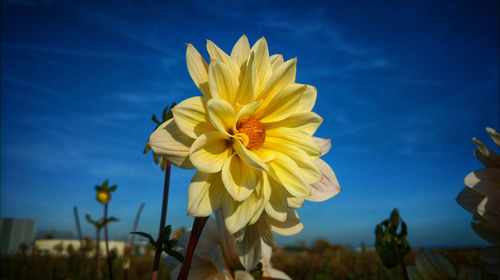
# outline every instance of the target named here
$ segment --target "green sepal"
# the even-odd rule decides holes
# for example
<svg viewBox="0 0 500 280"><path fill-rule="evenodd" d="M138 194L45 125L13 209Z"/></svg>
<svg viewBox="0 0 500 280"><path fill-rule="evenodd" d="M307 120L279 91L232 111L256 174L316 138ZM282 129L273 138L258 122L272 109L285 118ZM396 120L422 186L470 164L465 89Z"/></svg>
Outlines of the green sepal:
<svg viewBox="0 0 500 280"><path fill-rule="evenodd" d="M108 192L113 192L117 189L117 185L112 185L108 190Z"/></svg>
<svg viewBox="0 0 500 280"><path fill-rule="evenodd" d="M166 248L165 252L169 255L173 257L179 261L180 262L184 262L184 256L177 251L176 251L171 248Z"/></svg>
<svg viewBox="0 0 500 280"><path fill-rule="evenodd" d="M128 234L134 234L144 237L148 239L150 244L154 246L156 246L156 242L150 234L143 232L131 232Z"/></svg>

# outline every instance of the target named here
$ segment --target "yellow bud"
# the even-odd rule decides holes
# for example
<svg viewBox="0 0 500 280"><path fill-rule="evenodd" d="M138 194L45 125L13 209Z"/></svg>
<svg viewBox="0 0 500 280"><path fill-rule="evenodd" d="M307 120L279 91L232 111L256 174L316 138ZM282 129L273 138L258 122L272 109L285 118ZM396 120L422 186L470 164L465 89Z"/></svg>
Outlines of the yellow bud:
<svg viewBox="0 0 500 280"><path fill-rule="evenodd" d="M100 190L102 191L98 191L98 193L96 195L96 200L102 204L108 204L111 198L110 194L108 192L104 191Z"/></svg>

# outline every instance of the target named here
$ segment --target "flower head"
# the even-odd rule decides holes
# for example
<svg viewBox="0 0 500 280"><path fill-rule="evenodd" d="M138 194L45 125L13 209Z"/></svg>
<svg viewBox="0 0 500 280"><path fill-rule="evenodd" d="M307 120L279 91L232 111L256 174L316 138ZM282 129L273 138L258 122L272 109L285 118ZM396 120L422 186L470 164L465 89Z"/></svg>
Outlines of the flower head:
<svg viewBox="0 0 500 280"><path fill-rule="evenodd" d="M282 55L269 55L266 39L262 38L250 48L247 37L243 35L234 46L230 56L210 41L206 42L210 58L209 65L191 44L187 45L186 59L189 73L203 95L186 99L172 109L173 118L160 125L151 135L149 144L155 153L163 155L176 166L183 168L197 168L190 185L188 195L188 214L192 216L207 216L221 208L228 231L233 234L249 225L255 224L264 212L271 218L283 223L287 218L288 208L301 203L306 198L321 200L326 196L314 197L315 187L328 189L331 196L338 192L338 182L326 179L323 171L330 173L331 168L319 158L323 152L313 136L323 119L312 111L316 98L316 89L312 86L296 83L296 58L284 61Z"/></svg>
<svg viewBox="0 0 500 280"><path fill-rule="evenodd" d="M464 180L466 186L459 195L456 200L466 210L474 214L473 219L478 222L472 222L472 229L483 239L495 245L500 245L500 155L489 149L484 143L474 137L473 139L478 149L474 151L474 156L484 164L486 168L469 173ZM495 143L500 147L500 134L493 129L487 127L487 131Z"/></svg>

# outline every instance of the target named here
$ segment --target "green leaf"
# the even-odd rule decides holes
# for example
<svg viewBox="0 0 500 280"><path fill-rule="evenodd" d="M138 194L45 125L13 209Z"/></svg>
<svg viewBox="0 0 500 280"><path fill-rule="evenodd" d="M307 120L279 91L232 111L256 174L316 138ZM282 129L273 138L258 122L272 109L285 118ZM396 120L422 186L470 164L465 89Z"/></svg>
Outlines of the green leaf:
<svg viewBox="0 0 500 280"><path fill-rule="evenodd" d="M156 246L156 242L150 234L143 232L131 232L128 234L135 234L143 237L148 239L150 244L153 244L151 245Z"/></svg>
<svg viewBox="0 0 500 280"><path fill-rule="evenodd" d="M107 180L103 182L102 187L103 189L107 189L109 182L109 180Z"/></svg>
<svg viewBox="0 0 500 280"><path fill-rule="evenodd" d="M154 160L157 165L159 162L159 156L158 155L153 153Z"/></svg>
<svg viewBox="0 0 500 280"><path fill-rule="evenodd" d="M102 190L102 187L98 185L96 185L95 188L96 191L98 192Z"/></svg>
<svg viewBox="0 0 500 280"><path fill-rule="evenodd" d="M171 256L175 258L180 262L184 262L184 256L177 251L174 250L170 248L168 248L165 250L165 254L166 253Z"/></svg>
<svg viewBox="0 0 500 280"><path fill-rule="evenodd" d="M92 220L90 215L88 214L86 214L85 217L88 222L96 226L99 224L95 221L93 220Z"/></svg>
<svg viewBox="0 0 500 280"><path fill-rule="evenodd" d="M117 189L117 185L112 185L108 190L109 192L113 192Z"/></svg>

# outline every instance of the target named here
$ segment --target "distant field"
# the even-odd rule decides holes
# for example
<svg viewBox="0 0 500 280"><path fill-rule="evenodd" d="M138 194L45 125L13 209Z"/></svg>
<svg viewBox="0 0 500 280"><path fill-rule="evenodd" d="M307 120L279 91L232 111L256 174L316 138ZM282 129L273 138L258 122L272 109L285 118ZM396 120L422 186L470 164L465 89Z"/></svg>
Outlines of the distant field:
<svg viewBox="0 0 500 280"><path fill-rule="evenodd" d="M387 270L382 266L376 252L354 252L340 246L331 245L327 243L316 242L311 248L278 249L273 256L273 263L274 267L284 271L294 279L311 279L315 280L328 279L399 279L399 269ZM14 279L25 280L48 279L75 280L94 279L92 258L86 258L75 255L67 257L45 256L39 255L27 256L18 255L14 256L4 256L0 258L0 279ZM478 268L483 274L483 279L496 279L484 273L484 265L476 256L477 248L462 248L460 249L443 249L438 251L453 264L457 271L463 268ZM138 256L133 258L128 279L150 279L153 257ZM115 279L123 279L123 258L117 258L114 262L113 271ZM168 269L162 265L160 269L160 279L168 279ZM407 264L414 264L415 250L404 259ZM103 279L108 279L103 259Z"/></svg>

